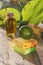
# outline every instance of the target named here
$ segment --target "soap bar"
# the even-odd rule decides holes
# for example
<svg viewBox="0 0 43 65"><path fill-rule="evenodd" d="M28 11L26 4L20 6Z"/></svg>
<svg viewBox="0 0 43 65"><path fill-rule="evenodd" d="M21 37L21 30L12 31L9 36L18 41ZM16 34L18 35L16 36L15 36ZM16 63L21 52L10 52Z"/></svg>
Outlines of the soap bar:
<svg viewBox="0 0 43 65"><path fill-rule="evenodd" d="M36 51L36 47L31 48L24 50L24 49L19 47L15 45L14 47L14 51L16 51L18 53L25 55L29 54L35 51Z"/></svg>
<svg viewBox="0 0 43 65"><path fill-rule="evenodd" d="M17 45L15 46L17 46L24 49L28 49L34 47L36 47L37 43L37 41L33 39L25 40L21 38L16 38L13 40L11 41Z"/></svg>

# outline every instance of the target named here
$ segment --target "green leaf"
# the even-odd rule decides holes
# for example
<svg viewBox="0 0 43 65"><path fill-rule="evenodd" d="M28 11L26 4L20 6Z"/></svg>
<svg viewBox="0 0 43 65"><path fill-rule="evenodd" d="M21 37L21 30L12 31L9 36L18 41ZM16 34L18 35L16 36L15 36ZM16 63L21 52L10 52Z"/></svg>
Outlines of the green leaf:
<svg viewBox="0 0 43 65"><path fill-rule="evenodd" d="M43 18L43 12L42 1L40 1L38 6L34 9L33 13L29 20L29 22L35 24L39 24Z"/></svg>
<svg viewBox="0 0 43 65"><path fill-rule="evenodd" d="M33 0L28 3L26 5L23 9L21 13L22 13L23 21L28 21L29 23L36 24L41 22L42 19L43 21L43 0Z"/></svg>
<svg viewBox="0 0 43 65"><path fill-rule="evenodd" d="M30 23L37 24L38 24L42 21L40 20L43 20L43 12L41 13L39 13L41 14L37 16L30 20Z"/></svg>
<svg viewBox="0 0 43 65"><path fill-rule="evenodd" d="M4 20L6 17L7 12L13 12L14 14L14 18L15 16L16 21L20 21L20 13L17 9L13 8L7 8L5 9L6 8L2 9L1 8L0 13L1 17L3 20L0 19L1 22L3 22L3 23L0 23L0 26L2 24L3 25L4 21ZM6 9L7 9L7 10L6 11Z"/></svg>
<svg viewBox="0 0 43 65"><path fill-rule="evenodd" d="M35 0L33 0L29 2L28 2L23 9L21 13L22 13L23 21L25 20L26 21L30 18L33 13L33 9L36 4L37 4L39 0L34 1Z"/></svg>

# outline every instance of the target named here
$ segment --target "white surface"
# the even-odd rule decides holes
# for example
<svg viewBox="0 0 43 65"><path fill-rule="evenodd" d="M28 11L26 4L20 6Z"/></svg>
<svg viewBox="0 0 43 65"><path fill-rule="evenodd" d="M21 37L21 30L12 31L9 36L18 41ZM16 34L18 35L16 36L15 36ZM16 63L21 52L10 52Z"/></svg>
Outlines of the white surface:
<svg viewBox="0 0 43 65"><path fill-rule="evenodd" d="M23 64L26 65L32 65L30 64L34 65L32 63L25 61L27 60L24 61L22 56L21 56L17 53L13 51L9 45L10 40L9 42L7 38L5 35L5 31L1 29L0 30L0 59L1 63L0 61L1 64L0 65L9 64L10 65L18 65L16 64L20 65L24 65ZM3 63L4 61L4 64ZM26 63L26 62L27 62L28 63ZM25 64L24 64L24 63L25 63Z"/></svg>
<svg viewBox="0 0 43 65"><path fill-rule="evenodd" d="M0 0L0 10L2 8L3 4L2 0L1 2Z"/></svg>
<svg viewBox="0 0 43 65"><path fill-rule="evenodd" d="M23 59L23 57L17 53L12 50L9 44L10 41L8 39L5 34L5 31L0 28L0 65L7 65L5 64L12 65L35 65L33 63L28 61L25 59ZM39 50L39 52L40 52L40 51ZM33 56L34 56L34 55L33 54ZM40 57L41 57L41 56L40 55ZM3 64L3 62L4 62L4 63ZM42 65L43 65L43 64L42 63Z"/></svg>
<svg viewBox="0 0 43 65"><path fill-rule="evenodd" d="M10 2L12 0L4 0L2 1Z"/></svg>

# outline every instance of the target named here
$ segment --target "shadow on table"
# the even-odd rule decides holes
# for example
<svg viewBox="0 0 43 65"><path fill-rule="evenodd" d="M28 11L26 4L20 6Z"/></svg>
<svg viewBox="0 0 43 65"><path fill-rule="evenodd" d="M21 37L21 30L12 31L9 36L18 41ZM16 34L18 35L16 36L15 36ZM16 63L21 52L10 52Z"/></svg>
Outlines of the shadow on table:
<svg viewBox="0 0 43 65"><path fill-rule="evenodd" d="M5 30L5 26L3 25L4 26L0 26L0 28L3 28L1 29Z"/></svg>
<svg viewBox="0 0 43 65"><path fill-rule="evenodd" d="M36 51L32 53L27 55L21 55L21 54L19 55L23 57L23 60L25 60L31 63L33 64L31 65L35 64L36 65L41 65L41 63L37 52Z"/></svg>

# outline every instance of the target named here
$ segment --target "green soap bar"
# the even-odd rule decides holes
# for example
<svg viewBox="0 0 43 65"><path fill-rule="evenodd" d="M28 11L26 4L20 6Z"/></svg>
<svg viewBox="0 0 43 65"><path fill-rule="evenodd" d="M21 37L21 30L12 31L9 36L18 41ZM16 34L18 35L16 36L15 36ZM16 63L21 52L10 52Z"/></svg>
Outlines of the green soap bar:
<svg viewBox="0 0 43 65"><path fill-rule="evenodd" d="M25 50L17 46L14 46L14 51L15 51L21 54L26 55L31 53L35 51L36 51L36 47L35 47L28 49Z"/></svg>

